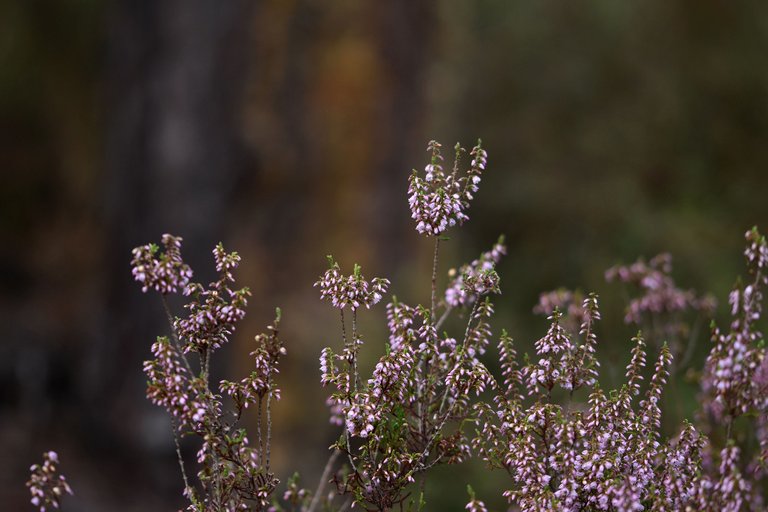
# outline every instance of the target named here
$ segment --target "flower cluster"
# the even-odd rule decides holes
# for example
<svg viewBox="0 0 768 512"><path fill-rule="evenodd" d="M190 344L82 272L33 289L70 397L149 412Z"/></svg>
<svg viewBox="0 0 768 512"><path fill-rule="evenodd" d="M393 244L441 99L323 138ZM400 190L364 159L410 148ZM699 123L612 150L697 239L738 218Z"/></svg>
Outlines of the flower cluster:
<svg viewBox="0 0 768 512"><path fill-rule="evenodd" d="M584 300L582 307L582 325L578 333L584 337L582 343L575 343L561 324L562 313L556 308L550 316L551 325L546 335L534 343L537 353L540 357L536 363L531 363L522 368L521 375L532 395L538 390L549 396L557 384L571 393L584 386L590 386L595 383L599 364L594 357L596 338L594 331L594 324L600 317L596 295L592 294Z"/></svg>
<svg viewBox="0 0 768 512"><path fill-rule="evenodd" d="M552 316L556 308L562 314L560 322L568 333L577 333L584 320L584 311L582 307L584 298L583 294L579 291L572 291L565 288L557 288L559 289L541 293L539 297L539 302L533 307L533 313L547 317Z"/></svg>
<svg viewBox="0 0 768 512"><path fill-rule="evenodd" d="M30 467L30 479L26 484L31 494L31 504L36 507L39 508L40 512L45 512L50 506L54 509L60 509L60 499L66 494L74 494L64 475L60 474L57 467L59 461L57 453L53 451L48 451L43 454L43 465L35 464Z"/></svg>
<svg viewBox="0 0 768 512"><path fill-rule="evenodd" d="M471 159L470 168L464 176L459 176L459 163L461 154L465 151L458 143L455 147L455 157L452 172L446 174L442 165L441 145L433 140L428 145L427 151L431 153L430 163L425 167L424 179L414 170L409 179L409 203L417 231L428 236L438 236L449 227L461 224L469 218L465 212L478 189L479 182L487 163L487 153L481 146L480 140L470 153Z"/></svg>
<svg viewBox="0 0 768 512"><path fill-rule="evenodd" d="M340 488L352 494L356 502L382 510L387 510L406 499L408 486L421 474L434 465L460 462L470 456L469 442L461 428L454 428L473 412L469 404L471 395L478 395L494 383L491 375L478 358L485 350L491 335L488 320L493 313L493 306L485 295L498 289L498 278L493 271L476 275L477 282L470 281L477 298L468 319L463 338L439 335L430 310L423 306L412 307L394 298L386 307L390 332L388 352L379 359L369 379L361 381L357 364L357 351L361 343L353 313L352 332L341 353L335 354L331 348L325 348L320 358L321 383L336 386L329 402L339 410L345 433L335 448L347 454L351 469ZM481 287L480 279L488 280Z"/></svg>
<svg viewBox="0 0 768 512"><path fill-rule="evenodd" d="M294 509L305 510L311 505L312 494L308 490L300 487L299 484L299 473L295 473L287 480L286 490L283 495L283 500L293 507Z"/></svg>
<svg viewBox="0 0 768 512"><path fill-rule="evenodd" d="M165 250L161 253L159 246L155 244L149 244L134 248L132 252L133 256L131 262L133 278L141 284L143 293L153 289L162 294L176 293L186 287L192 277L192 272L189 266L182 261L181 254L181 243L183 239L169 234L164 234L160 240Z"/></svg>
<svg viewBox="0 0 768 512"><path fill-rule="evenodd" d="M684 321L683 315L690 310L710 317L716 306L714 298L710 296L699 297L693 290L683 290L677 287L671 275L672 269L672 259L670 254L664 253L656 256L646 263L642 258L627 266L614 266L606 271L605 275L607 282L618 281L635 287L640 291L640 295L630 300L626 311L625 322L637 325L653 338L657 345L662 339L675 345L680 344L682 339L690 337L690 325Z"/></svg>
<svg viewBox="0 0 768 512"><path fill-rule="evenodd" d="M147 391L147 397L153 404L164 407L174 419L178 429L191 428L202 422L206 412L205 403L198 400L196 390L200 387L198 382L194 382L189 373L182 363L182 357L171 343L167 337L158 337L156 342L152 346L153 359L144 362L144 371L148 378Z"/></svg>
<svg viewBox="0 0 768 512"><path fill-rule="evenodd" d="M481 254L479 258L459 268L450 270L449 275L452 279L446 288L444 298L445 303L452 307L458 307L470 304L480 295L493 292L494 269L501 259L507 252L503 235L490 250Z"/></svg>
<svg viewBox="0 0 768 512"><path fill-rule="evenodd" d="M753 410L764 414L768 409L768 402L765 397L767 375L764 362L768 354L762 342L763 336L758 326L762 311L763 289L768 283L765 267L768 263L768 244L765 238L754 228L746 233L747 247L745 251L751 282L745 286L739 282L729 296L732 319L729 330L724 332L714 325L712 336L713 346L705 364L703 386L710 412L717 418L730 421Z"/></svg>
<svg viewBox="0 0 768 512"><path fill-rule="evenodd" d="M585 340L578 346L560 322L562 316L558 308L562 294L540 302L541 311L552 306L551 326L546 335L534 344L539 360L519 369L511 339L503 335L498 347L504 381L493 404L477 403L478 427L473 446L491 467L506 469L514 486L503 495L522 511L552 510L557 511L598 510L634 511L699 510L757 511L765 509L761 489L767 443L765 428L768 367L761 334L755 327L762 311L762 287L768 283L763 270L768 264L768 243L755 229L747 233L747 262L752 279L750 285L737 287L731 298L733 318L728 334L714 328L714 345L706 364L703 382L706 410L726 422L725 445L720 450L689 422L685 424L677 438L664 441L661 435L661 398L673 357L668 347L663 345L644 394L641 389L646 362L645 341L638 333L626 373L626 384L606 395L597 382L597 363L593 356L596 339L593 322L600 318L595 295L585 300L578 312L583 318L580 334ZM734 418L751 412L758 419L756 431L763 453L745 465L732 428ZM552 400L552 389L558 385L569 391L585 386L592 386L587 409L566 407Z"/></svg>
<svg viewBox="0 0 768 512"><path fill-rule="evenodd" d="M235 282L231 272L239 266L240 258L236 252L226 253L219 243L213 251L216 268L220 275L218 280L209 284L208 288L198 283L189 284L184 293L192 298L185 306L188 311L188 317L176 319L174 327L179 337L184 343L184 352L206 353L220 347L228 341L230 335L234 332L236 323L244 318L248 298L250 294L248 288L234 289L230 285Z"/></svg>
<svg viewBox="0 0 768 512"><path fill-rule="evenodd" d="M537 354L542 358L537 364L527 366L518 374L508 338L501 341L505 379L504 393L498 395L494 406L482 403L477 406L481 418L474 446L491 466L507 469L515 486L503 494L523 511L553 510L564 511L589 510L643 510L646 503L659 493L654 490L656 462L661 453L657 436L660 414L658 403L671 357L666 347L661 353L644 399L635 405L633 398L639 391L640 372L645 362L643 338L636 338L637 345L627 371L628 385L606 396L591 374L588 380L575 380L577 386L593 383L588 410L568 411L550 400L549 393L557 383L568 389L575 383L567 378L569 361L555 366L554 360L574 351L574 344L560 329L556 313L547 335L536 343ZM523 394L519 388L521 377L529 381L527 395L535 399L531 405L524 405ZM598 318L596 300L593 295L585 306L593 318ZM592 326L588 324L584 329L591 333ZM539 393L538 388L546 389L546 394Z"/></svg>
<svg viewBox="0 0 768 512"><path fill-rule="evenodd" d="M220 391L229 395L234 401L238 415L242 414L243 409L248 408L249 405L259 403L269 394L276 400L280 400L281 392L275 384L274 379L279 372L278 367L280 358L286 354L286 350L278 336L281 317L281 311L278 307L274 322L266 328L270 332L260 334L255 337L257 348L249 354L254 360L255 370L247 377L236 383L224 380L220 381Z"/></svg>
<svg viewBox="0 0 768 512"><path fill-rule="evenodd" d="M469 512L488 512L486 507L484 503L476 498L475 493L471 486L467 486L468 493L470 496L470 500L464 508Z"/></svg>
<svg viewBox="0 0 768 512"><path fill-rule="evenodd" d="M329 255L328 259L330 267L313 286L320 288L321 298L331 301L333 307L343 310L348 306L354 311L364 305L367 309L379 302L390 284L388 280L383 278L375 278L370 282L365 279L361 272L361 267L356 264L352 276L342 276L338 263Z"/></svg>

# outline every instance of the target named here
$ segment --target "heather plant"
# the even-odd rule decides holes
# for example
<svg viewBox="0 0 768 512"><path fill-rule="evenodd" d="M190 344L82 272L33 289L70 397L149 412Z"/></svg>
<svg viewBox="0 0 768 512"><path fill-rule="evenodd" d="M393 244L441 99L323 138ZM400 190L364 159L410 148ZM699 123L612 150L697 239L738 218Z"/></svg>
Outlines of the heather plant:
<svg viewBox="0 0 768 512"><path fill-rule="evenodd" d="M645 342L641 334L634 339L635 345L626 373L627 383L620 389L606 393L597 382L597 362L594 357L596 341L595 324L600 318L597 296L592 294L583 302L584 319L577 333L570 333L560 324L561 314L557 308L550 317L551 326L545 336L535 343L537 360L520 367L511 338L502 334L499 345L503 382L493 404L480 403L476 405L479 415L477 435L474 445L483 459L492 467L504 469L509 473L513 487L503 493L509 502L526 511L553 510L643 510L649 503L659 510L669 509L675 498L670 490L658 487L655 472L664 450L659 441L661 411L658 403L667 377L671 355L666 345L662 347L647 390L641 395L641 382L646 361ZM570 407L570 401L564 406L553 401L553 392L557 387L567 391L569 396L582 387L592 388L586 408Z"/></svg>
<svg viewBox="0 0 768 512"><path fill-rule="evenodd" d="M607 391L600 384L596 351L601 314L598 295L560 289L542 294L533 312L547 316L550 328L533 344L534 354L519 359L512 338L502 330L493 363L501 369L495 378L483 362L491 339L492 295L500 293L500 278L495 268L507 251L503 236L476 260L449 270L446 288L438 288L440 246L449 228L463 224L488 160L480 142L470 152L469 169L460 173L464 148L455 145L451 170L444 170L441 144L429 142L429 164L409 177L408 200L417 232L434 243L428 304L410 305L393 295L385 307L389 334L371 374L361 367L361 351L373 345L363 341L358 315L383 301L391 284L386 278L367 279L358 264L348 273L329 255L328 268L314 285L339 314L339 343L320 352L320 382L329 389L330 421L341 428L314 493L302 487L298 473L288 479L280 500L275 492L279 482L270 467L273 401L281 398L276 382L280 359L287 353L279 336L280 310L266 332L255 337L252 372L240 380L211 382L211 356L227 344L245 313L250 292L236 287L234 275L241 258L218 245L212 251L218 278L207 286L192 281L193 273L181 256L182 238L163 234L160 245L150 244L132 250L132 275L145 292L158 292L169 323L169 336L160 336L151 347L153 358L144 363L148 399L168 412L189 512L252 511L341 512L354 506L373 511L423 509L426 476L433 467L461 462L475 455L508 475L508 487L500 493L514 511L764 511L768 452L768 354L760 327L764 289L768 282L768 241L755 229L746 232L748 281L737 283L729 297L731 321L726 329L712 323L712 346L700 376L702 407L694 423L685 420L671 438L662 433L662 397L672 370L686 370L697 338L697 323L714 312L714 299L675 285L669 254L609 269L605 277L633 289L624 321L641 329L633 339L622 386ZM56 452L47 452L42 465L32 465L29 486L33 506L59 508L62 495L73 492L58 471ZM195 438L198 447L194 462L183 460L181 438ZM487 508L468 485L468 512L487 512ZM174 315L167 298L174 293L187 298L181 315ZM459 332L447 332L452 314L464 322ZM245 414L255 415L255 429L249 433L242 425ZM186 472L193 464L197 469L194 481Z"/></svg>
<svg viewBox="0 0 768 512"><path fill-rule="evenodd" d="M764 476L766 408L764 367L765 351L761 333L757 330L768 255L766 240L756 230L748 231L746 256L752 281L746 286L737 285L730 298L733 320L728 335L713 327L714 345L705 365L703 384L706 411L726 427L725 442L718 454L708 439L687 421L676 438L664 440L661 433L661 395L673 356L667 344L662 345L647 388L642 392L643 369L646 364L646 344L641 331L635 338L624 386L605 394L597 381L598 362L593 357L596 342L595 323L600 317L596 295L589 295L578 308L572 291L560 290L542 295L535 311L550 312L551 328L535 345L537 361L520 366L511 340L505 333L498 344L503 380L493 404L478 402L478 429L473 444L490 467L507 470L513 487L503 493L510 503L523 511L640 510L764 510L760 482ZM673 337L685 331L677 314L688 309L710 311L713 301L676 288L670 276L669 257L662 256L646 266L641 260L630 267L614 267L607 274L627 282L639 282L646 294L630 303L626 321L639 324L643 316L667 315L665 321L657 320L658 335ZM762 451L755 461L745 464L731 431L734 418L750 413L757 421ZM573 403L573 392L582 387L592 388L586 405ZM577 333L564 327L560 307L566 307L571 326L576 318L582 320ZM567 391L568 399L563 406L552 398L556 387ZM479 506L475 497L466 508Z"/></svg>
<svg viewBox="0 0 768 512"><path fill-rule="evenodd" d="M238 321L243 319L250 293L247 288L235 289L233 273L241 260L237 253L227 253L220 243L214 248L213 255L218 279L207 286L191 282L192 271L181 259L181 238L166 234L162 238L163 251L153 243L133 249L132 274L145 292L151 289L159 293L170 324L171 336L160 336L152 346L153 359L143 363L148 380L147 396L154 404L164 407L170 416L178 460L184 484L184 495L190 502L187 511L267 510L278 481L270 469L271 423L271 402L280 398L280 391L275 382L279 360L286 352L278 335L281 314L278 308L273 324L255 338L255 349L250 353L255 366L250 374L238 381L221 380L216 387L210 383L210 362L214 353L229 341ZM197 486L188 476L178 439L192 435L199 440ZM167 299L168 294L182 292L188 299L185 316L177 317L172 314ZM250 436L240 424L244 411L255 408L256 420L255 437Z"/></svg>
<svg viewBox="0 0 768 512"><path fill-rule="evenodd" d="M410 502L419 509L423 503L424 474L433 466L460 462L470 457L470 445L461 423L473 418L469 395L479 395L492 381L491 375L478 358L484 352L491 333L488 321L494 311L488 295L499 292L499 278L493 267L506 250L501 241L475 261L451 272L451 282L438 300L437 275L441 236L449 227L461 224L468 219L467 210L486 166L487 154L480 144L472 149L469 169L465 174L459 171L464 148L456 144L452 171L444 171L440 144L432 140L427 147L431 157L423 177L415 170L410 178L409 201L417 232L434 239L434 251L430 304L411 306L393 296L386 309L390 338L369 379L362 379L358 361L363 341L358 328L357 313L364 305L366 309L380 301L390 282L380 278L367 281L356 264L351 275L345 276L336 262L329 256L330 267L314 285L320 288L321 297L340 311L341 347L337 354L331 347L324 348L320 358L321 382L334 388L330 401L333 422L343 425L343 434L333 447L346 455L350 470L337 483L341 492L351 494L356 503L368 509L383 511L404 503L414 490L413 484L419 479L418 498ZM451 310L464 310L466 325L462 336L439 333ZM349 330L345 316L347 309L351 317Z"/></svg>

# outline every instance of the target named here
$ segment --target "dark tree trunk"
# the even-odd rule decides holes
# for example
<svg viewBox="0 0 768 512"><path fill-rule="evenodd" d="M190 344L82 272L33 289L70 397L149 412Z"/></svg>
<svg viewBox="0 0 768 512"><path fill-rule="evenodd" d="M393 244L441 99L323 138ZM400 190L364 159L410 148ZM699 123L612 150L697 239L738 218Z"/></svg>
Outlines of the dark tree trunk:
<svg viewBox="0 0 768 512"><path fill-rule="evenodd" d="M194 268L211 268L210 247L228 232L227 208L246 163L240 138L241 90L246 69L245 60L253 2L204 0L159 2L126 0L116 3L110 19L111 30L107 58L107 98L108 124L105 186L106 312L83 381L90 413L82 419L87 424L94 422L104 427L91 430L116 433L108 439L88 439L96 449L110 445L110 456L122 456L128 461L140 462L141 454L158 447L167 452L171 444L170 432L162 428L165 422L149 421L158 412L142 403L144 379L140 369L155 335L168 330L158 298L142 295L130 276L129 262L131 247L157 240L165 231L184 237L183 252ZM172 470L167 476L176 491L180 488ZM209 274L197 277L206 283Z"/></svg>

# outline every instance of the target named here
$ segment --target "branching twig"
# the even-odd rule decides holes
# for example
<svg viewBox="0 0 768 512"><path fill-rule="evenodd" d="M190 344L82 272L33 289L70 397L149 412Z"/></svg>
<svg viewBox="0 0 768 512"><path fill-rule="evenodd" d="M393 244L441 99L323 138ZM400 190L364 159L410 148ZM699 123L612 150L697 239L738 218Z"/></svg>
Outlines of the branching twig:
<svg viewBox="0 0 768 512"><path fill-rule="evenodd" d="M320 502L320 495L323 493L325 486L328 482L330 473L336 460L341 452L337 449L332 452L332 453L327 461L321 476L309 507L305 512L315 512L316 509Z"/></svg>

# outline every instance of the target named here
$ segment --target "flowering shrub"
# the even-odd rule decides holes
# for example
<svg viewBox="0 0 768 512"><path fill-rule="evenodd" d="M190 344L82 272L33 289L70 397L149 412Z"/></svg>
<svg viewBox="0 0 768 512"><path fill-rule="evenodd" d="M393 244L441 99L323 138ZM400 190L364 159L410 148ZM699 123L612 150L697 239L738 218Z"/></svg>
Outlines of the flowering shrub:
<svg viewBox="0 0 768 512"><path fill-rule="evenodd" d="M240 257L219 245L212 251L219 278L207 286L192 282L193 272L181 257L181 238L163 234L160 246L152 244L133 249L132 273L144 292L152 290L160 295L169 323L169 336L160 336L152 346L153 359L144 363L148 400L168 410L189 511L342 511L354 506L375 511L423 509L425 480L431 468L479 456L490 468L506 471L508 485L499 492L514 511L764 511L768 439L768 357L760 326L764 288L768 283L768 242L755 228L746 233L747 284L738 283L729 297L731 323L724 330L712 324L712 346L700 376L702 408L694 422L685 421L671 439L662 435L662 398L670 373L688 366L701 321L715 310L714 298L678 288L672 277L669 254L607 270L606 278L634 289L624 321L639 328L626 364L625 381L617 390L601 387L596 352L601 315L598 296L561 289L543 294L533 311L547 316L551 326L534 345L535 355L518 358L512 338L503 330L496 344L499 375L494 377L484 363L491 340L492 296L500 293L500 278L495 268L507 251L503 237L473 261L449 271L446 289L437 289L440 247L447 229L463 223L488 161L480 142L470 153L469 170L460 172L465 150L456 144L451 172L444 171L440 143L429 142L430 160L422 175L415 170L409 179L408 199L417 232L434 242L429 304L410 305L393 296L385 304L389 338L369 376L360 366L360 351L366 349L357 314L380 303L389 291L390 282L383 278L367 279L357 264L348 275L333 258L314 286L339 314L340 343L320 350L320 384L329 388L330 421L341 429L315 491L302 488L298 473L289 478L281 496L274 493L279 483L270 468L271 403L281 397L276 382L280 358L287 353L278 335L281 312L255 342L252 373L239 380L210 383L210 360L227 343L248 306L249 289L234 287ZM56 470L57 454L49 451L42 466L33 466L29 484L33 506L59 508L59 497L72 491ZM198 439L197 480L189 479L178 443L184 435ZM180 293L187 297L184 316L173 315L165 296ZM469 485L469 512L487 512L487 507ZM239 423L248 408L256 414L256 431L248 433ZM460 316L465 325L455 334L443 330L450 315Z"/></svg>
<svg viewBox="0 0 768 512"><path fill-rule="evenodd" d="M344 426L344 435L333 447L346 454L350 470L339 483L340 492L352 494L355 502L377 510L388 510L408 498L408 487L420 477L422 492L425 472L434 465L460 462L470 456L469 442L460 424L471 418L470 394L479 395L492 381L491 375L478 358L484 352L490 336L488 321L494 309L487 295L499 292L499 278L493 266L505 251L502 242L470 265L464 266L449 286L442 300L437 300L436 278L440 238L435 236L468 218L466 212L486 164L487 155L479 144L472 151L473 160L465 176L459 177L460 156L465 151L457 144L452 174L445 175L441 165L440 143L430 141L431 160L422 179L415 171L410 180L410 204L417 231L435 239L430 305L410 306L393 297L386 307L390 335L386 353L379 359L370 378L362 380L358 367L358 352L363 342L357 327L357 311L363 304L367 308L379 301L389 284L384 278L366 282L356 264L352 276L343 277L337 264L329 257L330 267L315 285L320 288L321 296L340 310L342 348L338 355L329 347L323 350L320 359L322 384L335 386L329 401L334 414L331 420ZM459 307L467 309L466 326L462 337L438 333L451 310ZM351 334L347 336L344 312L347 305L351 311Z"/></svg>

